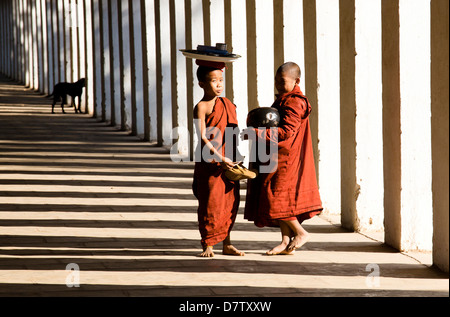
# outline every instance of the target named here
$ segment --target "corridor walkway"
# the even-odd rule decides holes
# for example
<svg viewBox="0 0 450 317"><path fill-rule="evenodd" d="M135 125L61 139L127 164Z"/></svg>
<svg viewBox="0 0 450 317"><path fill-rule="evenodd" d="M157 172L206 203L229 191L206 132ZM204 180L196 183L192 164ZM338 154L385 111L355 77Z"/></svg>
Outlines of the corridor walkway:
<svg viewBox="0 0 450 317"><path fill-rule="evenodd" d="M75 114L72 108L66 109L66 116L56 107L56 114L51 115L51 101L4 78L0 78L0 296L280 296L449 296L448 276L410 256L397 252L377 241L360 234L348 232L319 216L305 223L305 227L312 235L311 241L293 256L265 257L264 252L280 241L277 229L260 229L242 218L242 207L232 235L235 245L246 252L245 257L226 257L217 252L214 259L199 258L200 245L196 219L196 201L190 191L193 163L173 163L166 150L147 143L87 116Z"/></svg>

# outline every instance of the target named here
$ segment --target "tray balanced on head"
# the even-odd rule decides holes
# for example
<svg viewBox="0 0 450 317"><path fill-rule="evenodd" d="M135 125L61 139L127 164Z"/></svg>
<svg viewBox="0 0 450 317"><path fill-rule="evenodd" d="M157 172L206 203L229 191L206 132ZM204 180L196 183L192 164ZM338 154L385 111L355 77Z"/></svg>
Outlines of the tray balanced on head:
<svg viewBox="0 0 450 317"><path fill-rule="evenodd" d="M196 50L192 50L182 49L180 50L185 57L195 59L207 61L219 62L223 62L225 63L229 62L233 62L241 57L240 55L229 53L227 50L227 44L217 43L216 46L212 46L198 45Z"/></svg>

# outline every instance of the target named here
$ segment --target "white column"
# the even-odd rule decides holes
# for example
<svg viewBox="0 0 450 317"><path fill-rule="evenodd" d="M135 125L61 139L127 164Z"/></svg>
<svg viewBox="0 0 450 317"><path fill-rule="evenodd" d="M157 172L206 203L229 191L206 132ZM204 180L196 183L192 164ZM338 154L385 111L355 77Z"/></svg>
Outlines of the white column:
<svg viewBox="0 0 450 317"><path fill-rule="evenodd" d="M120 125L121 119L121 87L120 81L122 74L120 60L120 51L119 36L119 32L121 28L118 23L111 23L112 31L112 54L113 58L114 84L113 94L115 117L115 125ZM118 1L122 0L114 0L110 2L111 8L111 21L118 21Z"/></svg>
<svg viewBox="0 0 450 317"><path fill-rule="evenodd" d="M85 22L85 16L84 1L77 1L77 7L76 5L77 15L77 19L78 39L78 43L77 41L79 56L78 55L79 62L79 70L78 79L86 78L86 48L85 41L86 43ZM87 89L83 87L83 91L81 103L81 111L85 112L86 106L86 101Z"/></svg>
<svg viewBox="0 0 450 317"><path fill-rule="evenodd" d="M167 35L170 34L170 11L169 0L160 0L160 43L161 65L161 71L160 75L162 76L161 83L161 95L162 93L161 104L162 112L158 114L162 119L161 135L162 141L162 145L170 145L171 141L170 137L172 129L172 107L171 84L170 37Z"/></svg>
<svg viewBox="0 0 450 317"><path fill-rule="evenodd" d="M59 9L58 0L52 0L52 12L53 46L52 45L53 52L53 66L54 74L53 72L54 80L54 84L60 82L60 54L59 43L60 39L59 34L59 18L58 20Z"/></svg>
<svg viewBox="0 0 450 317"><path fill-rule="evenodd" d="M340 208L340 129L339 125L340 117L340 81L339 74L340 70L339 63L339 1L331 0L316 0L317 30L317 79L318 83L317 94L318 104L316 110L318 110L318 140L319 138L318 151L320 154L317 169L318 169L320 190L324 211L326 212L339 214Z"/></svg>
<svg viewBox="0 0 450 317"><path fill-rule="evenodd" d="M11 9L10 7L11 13L10 12L11 20L11 30L13 39L12 44L13 51L12 52L12 75L17 81L19 77L18 70L19 46L18 41L19 37L18 32L17 26L18 28L17 9L17 1L13 1L12 3L11 1Z"/></svg>
<svg viewBox="0 0 450 317"><path fill-rule="evenodd" d="M59 69L59 82L63 82L66 81L66 72L65 61L66 57L65 50L65 26L64 22L65 14L63 3L63 1L57 1L57 12L58 30L58 34L59 38L58 43L57 50L59 57L58 67Z"/></svg>
<svg viewBox="0 0 450 317"><path fill-rule="evenodd" d="M356 177L360 190L356 203L357 216L360 230L382 231L384 218L383 207L383 155L382 112L383 106L382 102L381 53L381 0L355 1L355 45L356 49L355 68L356 126Z"/></svg>
<svg viewBox="0 0 450 317"><path fill-rule="evenodd" d="M63 31L65 36L64 41L65 49L64 47L65 55L65 70L66 74L65 81L70 82L74 80L73 76L72 65L72 53L71 30L72 18L71 5L70 0L63 0L64 7L63 24Z"/></svg>
<svg viewBox="0 0 450 317"><path fill-rule="evenodd" d="M178 50L186 48L186 39L185 34L186 30L185 17L185 6L183 1L173 1L174 6L175 26L174 34L171 35L176 37L175 46L172 51L175 56L173 58L176 64L171 67L176 67L175 75L172 79L173 83L173 102L174 106L173 111L176 111L176 116L177 120L174 124L177 130L176 151L183 156L187 156L189 152L189 138L187 116L187 112L186 65L186 59L180 51Z"/></svg>
<svg viewBox="0 0 450 317"><path fill-rule="evenodd" d="M31 58L32 60L32 84L31 88L35 90L39 90L39 68L38 45L37 29L36 8L37 4L35 1L31 1L31 9L30 13L31 27L31 34L30 41L32 44Z"/></svg>
<svg viewBox="0 0 450 317"><path fill-rule="evenodd" d="M6 56L5 49L6 51L5 38L6 38L4 34L5 32L5 17L4 19L5 11L5 5L4 3L0 3L0 71L3 72L5 71L5 64Z"/></svg>
<svg viewBox="0 0 450 317"><path fill-rule="evenodd" d="M449 155L449 46L449 0L433 0L431 3L431 78L432 135L433 205L433 264L445 272L449 272Z"/></svg>
<svg viewBox="0 0 450 317"><path fill-rule="evenodd" d="M31 87L31 79L32 75L31 68L31 62L32 58L31 54L30 35L30 28L29 13L30 9L28 4L28 0L21 1L23 10L24 30L24 50L25 84L26 87Z"/></svg>
<svg viewBox="0 0 450 317"><path fill-rule="evenodd" d="M48 47L47 23L48 23L47 13L46 6L46 0L41 0L40 3L41 23L42 41L41 45L42 51L42 66L43 68L41 72L42 74L42 90L45 94L49 94L49 72L48 56L49 52L47 47Z"/></svg>
<svg viewBox="0 0 450 317"><path fill-rule="evenodd" d="M101 33L102 31L100 28L100 22L101 12L98 0L93 0L93 6L92 11L93 15L93 40L94 46L93 50L94 54L95 79L95 89L94 93L95 103L94 102L95 111L94 112L96 117L101 118L102 114L102 96L103 92L102 65L102 47L100 31Z"/></svg>
<svg viewBox="0 0 450 317"><path fill-rule="evenodd" d="M80 60L78 54L78 45L79 41L78 37L79 29L78 11L77 4L78 0L70 0L70 21L71 43L71 54L72 58L71 63L72 78L73 82L80 80L79 71Z"/></svg>
<svg viewBox="0 0 450 317"><path fill-rule="evenodd" d="M304 42L303 15L303 0L283 0L284 34L283 33L284 41L284 63L289 61L297 63L300 67L302 73L301 76L300 87L302 92L306 94L305 89L305 74L304 49L305 51ZM275 65L276 68L281 65Z"/></svg>
<svg viewBox="0 0 450 317"><path fill-rule="evenodd" d="M268 107L272 105L275 99L274 82L274 48L273 5L271 1L261 0L255 0L256 30L256 79L248 79L257 81L257 102L259 107ZM252 105L250 106L254 107L257 105Z"/></svg>
<svg viewBox="0 0 450 317"><path fill-rule="evenodd" d="M402 132L401 139L402 148L401 161L402 170L401 215L402 222L401 226L402 238L401 246L403 250L415 249L432 250L432 207L431 184L431 142L430 105L431 101L430 82L430 0L400 0L399 5L400 27L400 89L401 111L401 128Z"/></svg>
<svg viewBox="0 0 450 317"><path fill-rule="evenodd" d="M224 8L224 0L214 0L210 2L210 31L211 37L210 42L213 47L218 43L225 43L225 20L224 13L225 15Z"/></svg>
<svg viewBox="0 0 450 317"><path fill-rule="evenodd" d="M191 0L191 10L192 14L191 18L192 28L192 48L195 49L197 48L197 45L201 45L205 42L203 28L204 28L203 19L203 15L202 0ZM198 68L194 60L190 60L193 64L193 90L194 88L193 97L193 101L194 105L198 103L203 97L203 90L198 86L198 82L196 74Z"/></svg>
<svg viewBox="0 0 450 317"><path fill-rule="evenodd" d="M134 59L134 65L131 66L134 67L135 80L134 78L135 103L136 111L136 135L142 138L144 137L144 115L143 74L143 61L142 56L143 52L142 43L142 36L141 32L142 28L141 23L141 10L140 1L133 1L132 8L133 6L133 29Z"/></svg>
<svg viewBox="0 0 450 317"><path fill-rule="evenodd" d="M55 84L54 73L54 61L53 48L54 34L54 30L52 22L53 21L52 10L52 1L43 1L43 3L46 3L45 8L46 12L47 42L47 46L46 48L47 52L48 80L48 87L49 93L52 93Z"/></svg>
<svg viewBox="0 0 450 317"><path fill-rule="evenodd" d="M191 68L192 72L191 76L188 76L188 88L192 90L191 98L193 99L187 101L190 108L188 114L191 122L188 122L191 135L190 139L192 143L190 149L190 158L194 160L194 150L197 145L198 137L193 124L193 107L203 98L203 90L198 85L198 80L196 74L198 67L193 59L187 59L187 66ZM190 25L191 43L186 43L187 48L197 49L197 45L201 45L205 43L204 33L203 10L202 0L191 0L190 17Z"/></svg>
<svg viewBox="0 0 450 317"><path fill-rule="evenodd" d="M25 35L24 23L23 14L23 2L18 0L17 5L17 11L18 9L17 16L18 21L19 41L19 60L18 58L19 65L19 78L20 82L24 83L25 81L25 47L25 43L24 39Z"/></svg>
<svg viewBox="0 0 450 317"><path fill-rule="evenodd" d="M110 1L102 0L102 6L100 9L100 17L102 20L102 44L102 54L103 72L102 76L103 80L103 94L102 107L104 107L104 120L109 123L111 120L111 83L110 54L109 31L109 25L108 8Z"/></svg>
<svg viewBox="0 0 450 317"><path fill-rule="evenodd" d="M155 9L154 0L147 0L145 4L146 16L146 29L147 53L148 75L148 96L149 100L148 102L150 121L150 141L157 141L157 102L156 79L156 50L155 45L156 45L155 22Z"/></svg>
<svg viewBox="0 0 450 317"><path fill-rule="evenodd" d="M229 29L226 29L228 49L234 53L243 56L231 64L226 71L227 77L227 97L231 98L237 107L237 116L240 129L246 128L246 120L248 112L248 100L247 91L248 87L247 64L247 46L246 5L244 1L236 0L230 0L229 16L230 22ZM248 142L243 142L241 141L238 148L240 153L246 157L245 163L247 164L249 159L248 150Z"/></svg>
<svg viewBox="0 0 450 317"><path fill-rule="evenodd" d="M122 18L122 36L123 52L122 50L123 58L123 77L124 107L125 125L124 129L131 129L132 123L132 117L131 113L132 109L131 100L131 91L132 87L131 82L132 81L131 74L130 47L130 28L129 13L128 0L121 0Z"/></svg>
<svg viewBox="0 0 450 317"><path fill-rule="evenodd" d="M87 111L90 115L94 115L94 106L95 102L94 89L94 84L95 80L94 75L94 62L93 39L93 33L92 8L92 4L91 0L84 0L85 16L85 24L86 36L85 40L86 50L86 93L84 98L86 103Z"/></svg>

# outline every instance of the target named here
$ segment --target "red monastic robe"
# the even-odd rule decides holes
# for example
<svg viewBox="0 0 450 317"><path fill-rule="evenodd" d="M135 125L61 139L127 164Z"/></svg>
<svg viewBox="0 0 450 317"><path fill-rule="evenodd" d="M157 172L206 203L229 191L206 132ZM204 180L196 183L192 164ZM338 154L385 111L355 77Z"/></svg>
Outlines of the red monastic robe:
<svg viewBox="0 0 450 317"><path fill-rule="evenodd" d="M239 182L230 181L225 175L225 171L218 162L207 162L202 155L201 161L195 163L193 187L193 191L199 203L198 210L198 220L202 246L212 246L224 240L232 229L235 221L239 206L240 196L239 191L240 187ZM236 107L231 101L226 98L217 98L213 111L210 115L206 117L206 127L214 127L220 130L220 140L217 140L217 135L211 136L210 140L217 150L222 151L223 156L226 152L226 146L236 146L232 144L225 144L225 129L228 127L236 127L238 124L236 113ZM205 146L204 142L201 142L201 150ZM221 144L214 144L218 142Z"/></svg>
<svg viewBox="0 0 450 317"><path fill-rule="evenodd" d="M248 185L244 218L254 222L256 226L260 227L277 225L277 220L292 220L297 218L301 224L306 219L311 218L323 210L317 183L311 136L309 118L311 107L307 99L297 85L293 91L278 97L272 106L279 111L281 119L278 129L270 130L258 129L258 137L270 142L278 142L278 152L275 157L278 161L276 170L269 173L260 173L254 180L249 180ZM260 163L256 162L251 168L258 168Z"/></svg>

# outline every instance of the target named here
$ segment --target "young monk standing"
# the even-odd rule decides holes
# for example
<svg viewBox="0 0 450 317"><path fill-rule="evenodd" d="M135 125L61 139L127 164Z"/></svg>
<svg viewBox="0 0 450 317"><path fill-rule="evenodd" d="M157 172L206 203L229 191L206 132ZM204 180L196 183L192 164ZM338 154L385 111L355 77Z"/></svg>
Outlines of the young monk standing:
<svg viewBox="0 0 450 317"><path fill-rule="evenodd" d="M279 111L281 119L276 130L256 129L257 137L268 142L277 142L278 147L277 164L277 170L267 173L260 173L254 180L249 180L244 217L259 227L270 226L280 226L282 237L281 243L266 253L270 255L291 254L307 242L310 234L300 225L305 220L311 218L322 211L322 205L317 185L309 120L311 107L307 99L300 90L300 68L296 63L288 62L279 67L275 79L275 86L278 92L277 98L273 105ZM244 130L241 135L247 135L250 133Z"/></svg>
<svg viewBox="0 0 450 317"><path fill-rule="evenodd" d="M193 187L194 194L199 201L198 214L199 229L203 251L199 256L206 257L214 257L213 246L223 240L223 254L241 256L245 254L238 250L231 244L230 233L235 221L239 206L240 196L239 190L240 188L239 181L232 181L225 177L225 171L234 167L233 159L225 156L231 150L226 148L236 144L225 144L227 127L232 128L237 127L238 123L236 113L236 107L229 99L219 97L224 90L222 69L226 66L222 63L211 63L207 64L197 61L200 65L197 72L200 87L205 91L202 100L194 107L194 117L199 125L199 144L202 153L200 161L195 163Z"/></svg>

